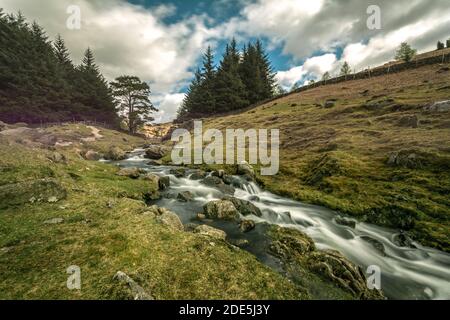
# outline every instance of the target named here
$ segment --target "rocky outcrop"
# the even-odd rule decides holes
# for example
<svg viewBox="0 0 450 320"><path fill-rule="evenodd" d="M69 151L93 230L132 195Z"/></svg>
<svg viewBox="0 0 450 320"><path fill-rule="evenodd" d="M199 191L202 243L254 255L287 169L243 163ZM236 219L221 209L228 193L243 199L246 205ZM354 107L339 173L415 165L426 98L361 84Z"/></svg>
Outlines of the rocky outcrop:
<svg viewBox="0 0 450 320"><path fill-rule="evenodd" d="M217 229L207 225L200 225L195 228L193 232L197 234L203 235L211 238L221 240L225 240L227 235L224 231Z"/></svg>
<svg viewBox="0 0 450 320"><path fill-rule="evenodd" d="M207 218L218 219L233 221L238 220L240 216L239 212L231 201L225 200L215 200L217 201L212 201L208 203L204 206L204 213Z"/></svg>
<svg viewBox="0 0 450 320"><path fill-rule="evenodd" d="M154 300L154 298L139 285L131 278L128 275L121 271L118 271L113 278L113 280L114 280L124 287L128 292L130 299L137 300Z"/></svg>
<svg viewBox="0 0 450 320"><path fill-rule="evenodd" d="M444 101L436 102L430 105L425 107L424 110L430 112L438 112L438 113L442 112L446 112L450 111L450 100L448 100Z"/></svg>
<svg viewBox="0 0 450 320"><path fill-rule="evenodd" d="M56 202L66 198L67 193L64 187L57 181L53 179L44 179L40 180L33 180L0 186L0 209L6 208L10 206L15 206L22 205L26 203L49 202Z"/></svg>
<svg viewBox="0 0 450 320"><path fill-rule="evenodd" d="M312 239L305 234L297 230L284 228L277 226L271 226L268 233L272 240L269 250L273 254L281 259L287 266L291 265L294 266L293 270L308 270L327 280L332 282L336 286L349 293L356 299L382 299L383 295L379 290L368 290L366 279L360 268L349 261L337 251L320 251L316 249Z"/></svg>

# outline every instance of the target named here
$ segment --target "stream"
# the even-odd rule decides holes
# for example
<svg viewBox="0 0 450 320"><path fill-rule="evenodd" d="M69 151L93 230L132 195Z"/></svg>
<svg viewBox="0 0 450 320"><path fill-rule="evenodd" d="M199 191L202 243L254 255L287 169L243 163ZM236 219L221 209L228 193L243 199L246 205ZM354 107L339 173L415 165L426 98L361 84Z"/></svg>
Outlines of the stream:
<svg viewBox="0 0 450 320"><path fill-rule="evenodd" d="M281 261L268 253L264 244L270 241L262 228L263 222L291 228L296 228L310 236L314 241L318 249L331 249L339 251L349 260L366 270L368 266L375 265L381 269L381 287L385 295L390 299L450 299L450 254L433 249L424 247L417 243L410 247L400 247L394 239L399 236L399 231L385 228L366 223L356 222L356 228L338 224L335 219L338 213L322 207L306 204L276 195L261 189L254 183L248 183L240 177L234 177L241 180L241 188L236 188L234 197L252 202L263 212L262 217L246 217L256 222L257 226L253 231L246 233L241 232L235 222L210 221L206 224L226 231L228 241L234 243L245 240L249 243L241 248L253 254L264 264L279 272L283 272ZM183 223L203 224L196 219L197 214L203 211L203 205L210 201L221 199L225 194L215 188L204 185L199 181L189 179L189 169L185 178L178 178L170 174L170 170L177 167L147 165L149 159L144 159L144 150L138 149L129 154L129 159L114 163L121 167L138 167L161 176L169 176L171 184L169 189L163 193L163 198L154 204L166 208L178 215ZM190 191L194 196L194 201L180 202L175 196L182 191ZM385 249L380 250L381 243Z"/></svg>

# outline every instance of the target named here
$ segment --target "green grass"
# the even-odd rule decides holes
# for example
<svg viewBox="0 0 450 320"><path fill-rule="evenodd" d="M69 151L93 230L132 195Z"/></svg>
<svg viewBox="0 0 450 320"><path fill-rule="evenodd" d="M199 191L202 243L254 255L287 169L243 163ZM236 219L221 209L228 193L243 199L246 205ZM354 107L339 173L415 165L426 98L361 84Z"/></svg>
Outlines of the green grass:
<svg viewBox="0 0 450 320"><path fill-rule="evenodd" d="M309 297L283 277L263 265L247 252L233 248L224 241L212 240L192 233L175 231L159 223L153 217L140 214L148 209L143 201L143 194L157 188L148 181L136 180L116 176L117 168L110 165L82 160L76 153L77 146L60 150L67 158L67 163L56 164L47 159L54 151L39 149L31 149L13 142L0 141L1 152L0 161L1 174L0 186L23 181L52 177L67 191L67 197L56 203L43 202L31 204L25 198L22 204L0 210L0 299L125 299L129 297L120 285L112 279L117 271L124 271L157 299L303 299ZM71 291L66 288L67 275L66 270L71 264L81 267L82 291ZM107 139L122 147L119 140L135 138L108 132L108 136L97 148L107 148ZM47 225L43 222L53 218L64 218L64 224Z"/></svg>

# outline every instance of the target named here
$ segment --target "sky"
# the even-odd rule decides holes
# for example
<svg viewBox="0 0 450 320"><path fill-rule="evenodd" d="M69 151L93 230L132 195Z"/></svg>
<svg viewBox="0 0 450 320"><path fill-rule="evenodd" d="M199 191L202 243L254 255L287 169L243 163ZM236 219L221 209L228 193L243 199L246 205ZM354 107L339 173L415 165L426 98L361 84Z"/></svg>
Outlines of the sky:
<svg viewBox="0 0 450 320"><path fill-rule="evenodd" d="M165 122L173 120L195 70L200 65L202 54L209 45L217 51L216 62L220 60L225 44L234 36L241 45L259 38L263 41L275 71L278 83L285 89L289 89L296 83L301 84L321 78L324 72L337 73L345 60L356 71L379 65L392 60L400 43L406 41L421 52L435 49L438 40L445 42L450 36L450 0L214 0L168 0L0 0L0 8L9 13L20 11L31 21L35 20L46 29L51 39L60 33L65 40L74 63L79 63L86 48L90 47L94 51L97 63L108 81L122 75L136 75L150 84L152 92L151 100L159 110L155 117L157 122ZM67 28L67 21L71 15L67 13L67 8L72 5L79 6L81 15L81 29ZM373 22L377 12L371 9L373 5L380 9L380 28L368 28L368 21Z"/></svg>

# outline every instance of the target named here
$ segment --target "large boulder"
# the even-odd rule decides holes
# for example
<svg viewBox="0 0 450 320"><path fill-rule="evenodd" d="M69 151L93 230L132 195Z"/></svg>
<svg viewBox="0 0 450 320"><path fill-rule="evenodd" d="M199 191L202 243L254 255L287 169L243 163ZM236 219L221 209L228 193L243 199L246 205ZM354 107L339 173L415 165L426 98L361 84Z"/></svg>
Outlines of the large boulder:
<svg viewBox="0 0 450 320"><path fill-rule="evenodd" d="M271 226L268 234L272 238L272 242L270 246L270 252L281 259L288 266L294 266L293 270L306 270L322 278L332 282L335 286L348 293L356 299L382 299L384 298L381 292L377 290L370 290L367 286L367 282L365 276L360 267L350 262L343 256L339 252L330 250L322 251L316 249L312 239L302 232L295 229L289 229L276 226Z"/></svg>
<svg viewBox="0 0 450 320"><path fill-rule="evenodd" d="M227 220L232 221L238 220L240 216L239 212L231 201L225 200L215 200L217 201L212 201L208 203L204 206L204 213L208 218L219 219Z"/></svg>
<svg viewBox="0 0 450 320"><path fill-rule="evenodd" d="M382 293L377 290L370 290L367 286L367 281L364 274L360 268L349 261L337 251L328 250L324 251L315 251L309 254L307 258L307 266L313 271L333 282L338 286L350 292L355 298L362 299L382 299L383 297Z"/></svg>
<svg viewBox="0 0 450 320"><path fill-rule="evenodd" d="M127 158L127 154L121 149L118 147L114 146L109 149L110 150L106 153L105 157L107 160L118 161L123 160Z"/></svg>
<svg viewBox="0 0 450 320"><path fill-rule="evenodd" d="M146 149L145 154L146 158L154 160L158 160L162 158L167 155L170 151L170 148L163 146L155 145L151 145L153 146L150 146Z"/></svg>
<svg viewBox="0 0 450 320"><path fill-rule="evenodd" d="M84 159L90 161L99 161L103 156L99 153L95 151L92 150L88 150L83 156Z"/></svg>
<svg viewBox="0 0 450 320"><path fill-rule="evenodd" d="M239 199L232 197L225 197L224 200L226 200L231 201L237 210L244 216L253 215L259 217L263 216L261 210L252 203L248 201Z"/></svg>
<svg viewBox="0 0 450 320"><path fill-rule="evenodd" d="M178 215L164 208L152 207L152 209L156 217L156 220L160 223L169 227L170 229L178 231L184 231L184 227Z"/></svg>
<svg viewBox="0 0 450 320"><path fill-rule="evenodd" d="M54 200L58 201L66 198L67 193L63 186L57 181L53 179L44 179L40 180L35 180L27 181L0 186L0 210L12 206L18 206L26 203L45 202L55 202Z"/></svg>
<svg viewBox="0 0 450 320"><path fill-rule="evenodd" d="M153 184L159 188L160 181L160 177L157 175L152 173L148 173L144 175L141 178L144 180L150 181Z"/></svg>
<svg viewBox="0 0 450 320"><path fill-rule="evenodd" d="M224 231L211 227L207 225L201 225L197 227L196 227L193 232L197 234L203 235L208 237L220 240L225 240L227 235L226 234Z"/></svg>

